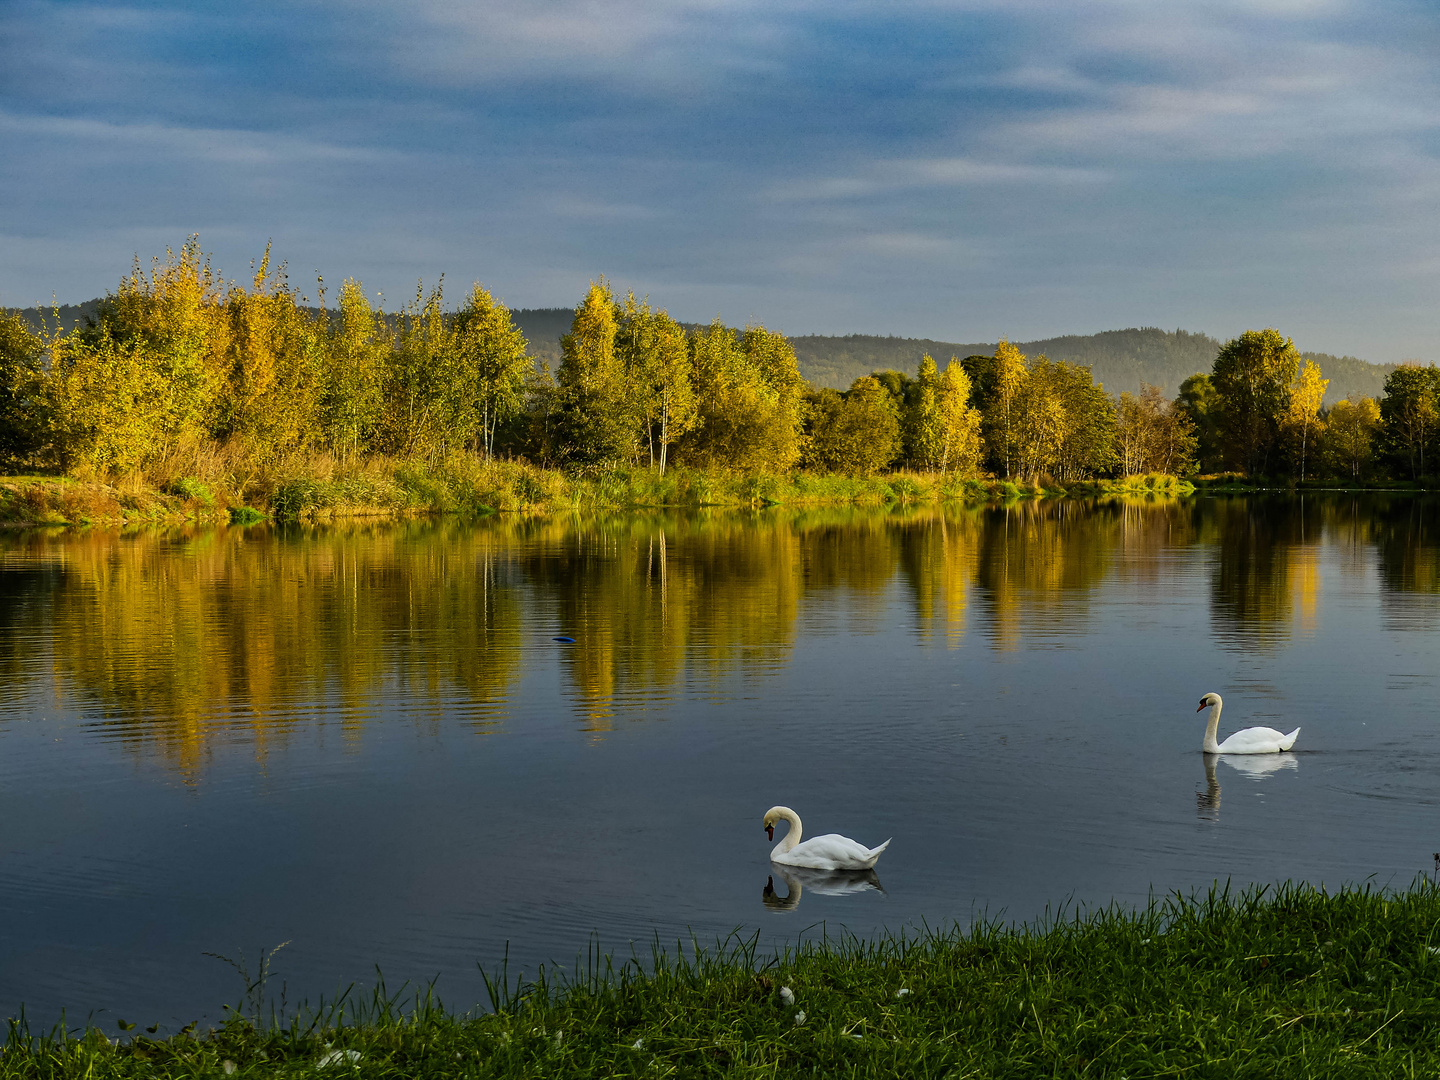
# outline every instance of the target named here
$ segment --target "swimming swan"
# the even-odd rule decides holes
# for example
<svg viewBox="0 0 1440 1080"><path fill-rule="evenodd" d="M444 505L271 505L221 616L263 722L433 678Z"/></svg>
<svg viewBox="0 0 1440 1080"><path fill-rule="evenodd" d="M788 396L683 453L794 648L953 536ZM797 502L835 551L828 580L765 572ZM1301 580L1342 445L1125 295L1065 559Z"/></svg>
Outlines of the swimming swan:
<svg viewBox="0 0 1440 1080"><path fill-rule="evenodd" d="M1202 747L1204 752L1210 754L1267 754L1291 750L1299 733L1299 727L1287 734L1268 727L1256 727L1241 730L1231 735L1223 742L1217 743L1216 737L1222 705L1221 696L1215 693L1208 693L1201 700L1197 712L1210 706L1211 712Z"/></svg>
<svg viewBox="0 0 1440 1080"><path fill-rule="evenodd" d="M771 852L770 859L774 863L819 870L864 870L873 868L881 853L888 847L889 839L874 849L867 848L855 841L837 834L825 834L800 843L802 825L798 814L788 807L776 806L766 812L763 824L769 838L773 841L775 824L781 820L790 822L789 831Z"/></svg>

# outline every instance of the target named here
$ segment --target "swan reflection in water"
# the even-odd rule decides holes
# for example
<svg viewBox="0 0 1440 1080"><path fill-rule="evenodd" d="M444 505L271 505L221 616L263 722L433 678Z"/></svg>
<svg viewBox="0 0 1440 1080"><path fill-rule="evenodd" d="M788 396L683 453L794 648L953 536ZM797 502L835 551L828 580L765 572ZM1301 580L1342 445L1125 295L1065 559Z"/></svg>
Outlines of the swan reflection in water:
<svg viewBox="0 0 1440 1080"><path fill-rule="evenodd" d="M828 871L772 864L772 875L768 878L762 893L763 904L769 909L780 913L797 908L805 888L821 895L837 896L877 891L883 894L885 890L874 870L840 870ZM775 876L779 876L788 894L782 897L776 892Z"/></svg>
<svg viewBox="0 0 1440 1080"><path fill-rule="evenodd" d="M1223 758L1226 765L1253 781L1258 781L1275 772L1286 769L1298 770L1298 759L1290 753L1282 753L1262 755L1219 755L1206 753L1202 755L1204 759L1206 782L1206 791L1196 793L1197 810L1202 819L1218 821L1221 796L1221 788L1217 772L1218 762Z"/></svg>

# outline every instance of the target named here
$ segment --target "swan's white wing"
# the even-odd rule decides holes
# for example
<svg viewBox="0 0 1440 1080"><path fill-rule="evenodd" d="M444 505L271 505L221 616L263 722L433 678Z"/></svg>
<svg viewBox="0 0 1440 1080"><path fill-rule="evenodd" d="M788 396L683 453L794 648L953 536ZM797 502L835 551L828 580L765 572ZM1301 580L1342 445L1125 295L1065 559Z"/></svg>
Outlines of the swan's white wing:
<svg viewBox="0 0 1440 1080"><path fill-rule="evenodd" d="M1218 752L1232 754L1255 754L1274 753L1289 749L1293 746L1300 729L1296 729L1287 735L1275 729L1266 727L1255 727L1237 731L1218 745Z"/></svg>
<svg viewBox="0 0 1440 1080"><path fill-rule="evenodd" d="M871 849L849 838L836 834L826 834L806 840L785 853L775 855L772 861L789 865L821 870L860 869L871 869L890 841Z"/></svg>

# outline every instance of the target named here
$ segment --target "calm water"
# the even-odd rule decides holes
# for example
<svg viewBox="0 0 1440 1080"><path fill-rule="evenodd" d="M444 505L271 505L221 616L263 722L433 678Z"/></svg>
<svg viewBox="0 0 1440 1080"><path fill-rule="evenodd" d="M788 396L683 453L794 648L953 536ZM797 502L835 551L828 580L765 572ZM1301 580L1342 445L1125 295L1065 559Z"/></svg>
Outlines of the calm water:
<svg viewBox="0 0 1440 1080"><path fill-rule="evenodd" d="M11 533L0 539L0 1015L162 1021L164 1032L240 999L240 979L207 951L235 956L289 941L274 963L292 1004L348 985L434 979L448 1005L466 1009L484 996L475 964L494 969L509 942L512 971L555 960L568 969L592 939L624 956L691 933L710 941L737 928L776 943L842 926L859 933L1001 913L1026 920L1059 903L1143 903L1151 892L1288 878L1407 885L1440 848L1440 732L1435 675L1440 647L1440 504L1409 497L1339 497L1096 505L1067 502L979 510L811 511L89 535ZM894 836L873 883L773 879L760 816L777 801L798 809L810 834L838 830L870 844ZM1227 698L1221 733L1251 724L1303 728L1296 754L1205 763L1196 701L1211 689Z"/></svg>

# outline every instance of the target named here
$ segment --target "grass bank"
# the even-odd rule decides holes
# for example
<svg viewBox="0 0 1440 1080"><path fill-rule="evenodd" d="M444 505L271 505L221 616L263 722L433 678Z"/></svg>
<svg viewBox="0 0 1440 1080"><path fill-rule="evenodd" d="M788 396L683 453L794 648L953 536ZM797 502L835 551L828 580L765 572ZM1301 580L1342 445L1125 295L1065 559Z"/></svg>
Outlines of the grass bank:
<svg viewBox="0 0 1440 1080"><path fill-rule="evenodd" d="M1405 893L1353 888L1334 895L1306 886L1171 899L1136 913L1118 908L1016 928L988 922L967 931L813 943L769 957L742 943L623 965L595 961L573 975L514 985L492 980L492 1009L457 1016L425 994L403 1003L378 991L364 1006L345 1001L274 1024L257 1025L236 1010L220 1030L160 1038L91 1029L36 1036L14 1024L0 1062L0 1077L121 1077L357 1075L371 1077L827 1076L1084 1077L1410 1077L1440 1075L1440 889L1422 877Z"/></svg>
<svg viewBox="0 0 1440 1080"><path fill-rule="evenodd" d="M1192 479L1195 489L1204 494L1243 494L1280 491L1306 492L1317 491L1363 492L1368 491L1425 492L1440 490L1440 477L1423 477L1418 480L1399 479L1380 477L1352 478L1313 478L1302 481L1292 477L1249 477L1241 473L1229 472L1196 476Z"/></svg>
<svg viewBox="0 0 1440 1080"><path fill-rule="evenodd" d="M914 502L960 501L972 503L1067 495L1067 489L1047 478L1026 482L910 472L855 476L799 472L783 475L743 475L674 468L663 477L646 468L567 471L537 467L521 461L487 460L463 453L437 461L374 457L346 462L321 454L270 462L263 469L225 458L166 460L161 467L122 476L92 477L19 476L0 479L0 522L69 525L246 519L310 520L454 513L473 516L494 512L547 513L581 510L624 510L660 507L799 505L879 505ZM1190 493L1191 485L1172 476L1155 475L1074 484L1068 494L1170 497Z"/></svg>

